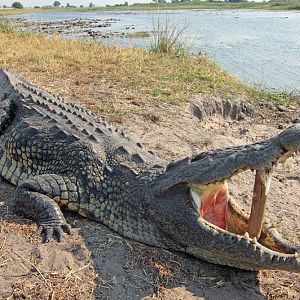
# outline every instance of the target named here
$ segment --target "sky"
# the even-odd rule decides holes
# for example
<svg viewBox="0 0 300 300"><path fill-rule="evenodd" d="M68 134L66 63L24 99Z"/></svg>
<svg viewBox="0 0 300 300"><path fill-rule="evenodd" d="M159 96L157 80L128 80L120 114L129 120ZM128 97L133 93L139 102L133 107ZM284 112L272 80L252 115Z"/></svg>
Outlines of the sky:
<svg viewBox="0 0 300 300"><path fill-rule="evenodd" d="M126 1L130 4L136 3L140 3L151 2L151 0L59 0L64 7L67 3L70 3L70 5L74 5L78 6L83 5L87 6L91 2L95 4L100 6L104 6L107 4L111 5L123 3ZM32 0L0 0L0 6L5 5L10 6L13 2L17 1L21 2L24 6L25 7L30 7L39 6L52 5L54 1L50 0L40 0L36 1Z"/></svg>

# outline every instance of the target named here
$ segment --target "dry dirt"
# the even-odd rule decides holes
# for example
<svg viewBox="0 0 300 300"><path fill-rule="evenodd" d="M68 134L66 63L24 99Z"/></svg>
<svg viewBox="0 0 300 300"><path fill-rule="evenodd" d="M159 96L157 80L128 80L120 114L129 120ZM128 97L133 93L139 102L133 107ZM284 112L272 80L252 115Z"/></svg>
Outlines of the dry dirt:
<svg viewBox="0 0 300 300"><path fill-rule="evenodd" d="M31 222L14 214L13 210L15 187L3 181L0 185L0 299L161 299L165 300L186 299L300 299L300 275L281 271L272 271L250 272L211 264L180 253L176 253L143 245L123 238L100 224L85 219L75 214L66 212L66 218L73 228L73 235L64 237L60 245L53 241L48 244L41 244L41 238L32 238L31 233L37 226ZM295 118L299 118L300 105L296 103L293 107L285 108L279 107L280 117L274 118L266 107L260 109L256 116L243 118L239 121L218 117L200 122L192 113L191 104L181 106L162 104L144 108L149 112L160 117L153 121L141 115L131 115L125 118L120 126L135 139L162 157L169 159L177 159L203 150L255 142L272 136L279 132L279 128L287 128ZM300 156L277 168L273 179L267 214L269 218L277 222L278 229L286 238L300 244ZM254 175L247 172L238 176L232 183L230 188L232 196L248 210L250 206Z"/></svg>

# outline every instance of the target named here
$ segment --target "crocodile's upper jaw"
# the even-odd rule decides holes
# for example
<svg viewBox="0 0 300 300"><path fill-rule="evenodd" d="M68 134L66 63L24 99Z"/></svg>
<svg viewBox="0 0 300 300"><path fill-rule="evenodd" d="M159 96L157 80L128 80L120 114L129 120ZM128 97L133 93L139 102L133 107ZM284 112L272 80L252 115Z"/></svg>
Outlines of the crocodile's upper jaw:
<svg viewBox="0 0 300 300"><path fill-rule="evenodd" d="M281 269L300 273L300 262L299 255L300 247L282 239L275 228L264 220L266 202L268 195L273 171L277 164L300 152L300 124L286 130L276 137L267 141L247 146L243 146L213 151L193 157L188 161L184 161L172 171L172 168L165 173L166 180L162 177L162 185L166 185L167 189L163 189L159 200L167 202L169 195L174 208L168 217L174 225L176 231L175 238L180 235L186 240L185 251L208 261L250 270L265 269ZM233 176L249 169L255 171L255 180L252 205L250 216L245 215L229 195L228 182ZM173 195L182 193L182 202L192 204L190 209L185 205L181 203L179 197ZM181 220L180 215L172 216L173 211L179 211L184 215Z"/></svg>

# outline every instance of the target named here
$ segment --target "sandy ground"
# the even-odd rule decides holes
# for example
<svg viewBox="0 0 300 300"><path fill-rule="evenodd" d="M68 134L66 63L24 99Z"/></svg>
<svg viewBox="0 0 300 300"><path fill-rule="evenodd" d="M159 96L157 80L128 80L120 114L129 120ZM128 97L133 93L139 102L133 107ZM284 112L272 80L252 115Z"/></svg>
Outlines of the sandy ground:
<svg viewBox="0 0 300 300"><path fill-rule="evenodd" d="M41 243L41 238L32 238L31 234L37 225L14 214L13 209L15 188L3 181L0 185L0 299L157 299L170 300L179 299L300 299L300 274L276 271L249 272L211 264L185 255L151 247L124 239L100 224L85 219L75 214L66 212L66 218L73 228L73 235L64 237L60 245L53 241L46 245ZM147 106L147 110L160 116L154 122L140 115L131 115L124 119L121 127L135 139L164 158L175 159L208 149L254 142L274 135L280 131L278 128L287 128L299 115L300 104L289 108L278 108L281 114L280 118L273 118L265 107L255 118L248 118L238 121L218 117L200 122L191 112L191 105L179 106L162 104L158 106ZM300 156L287 162L285 166L279 166L273 178L267 214L269 218L277 222L278 229L287 239L300 244L300 204L299 200L300 190ZM254 178L250 171L237 176L230 186L231 195L249 211Z"/></svg>

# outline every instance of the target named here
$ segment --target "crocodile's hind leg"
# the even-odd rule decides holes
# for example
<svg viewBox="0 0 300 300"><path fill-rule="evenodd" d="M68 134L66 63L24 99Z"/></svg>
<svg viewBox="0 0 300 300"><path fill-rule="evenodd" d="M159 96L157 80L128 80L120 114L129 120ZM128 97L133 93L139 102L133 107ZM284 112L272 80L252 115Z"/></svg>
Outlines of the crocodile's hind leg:
<svg viewBox="0 0 300 300"><path fill-rule="evenodd" d="M78 200L77 187L75 183L67 177L51 174L45 174L33 177L20 183L17 188L16 203L16 211L22 215L37 222L39 227L35 234L35 236L44 232L45 234L45 242L49 242L49 241L53 235L60 241L64 230L69 234L71 233L71 227L67 223L59 206L65 206L70 208L70 204L74 203L78 205Z"/></svg>

